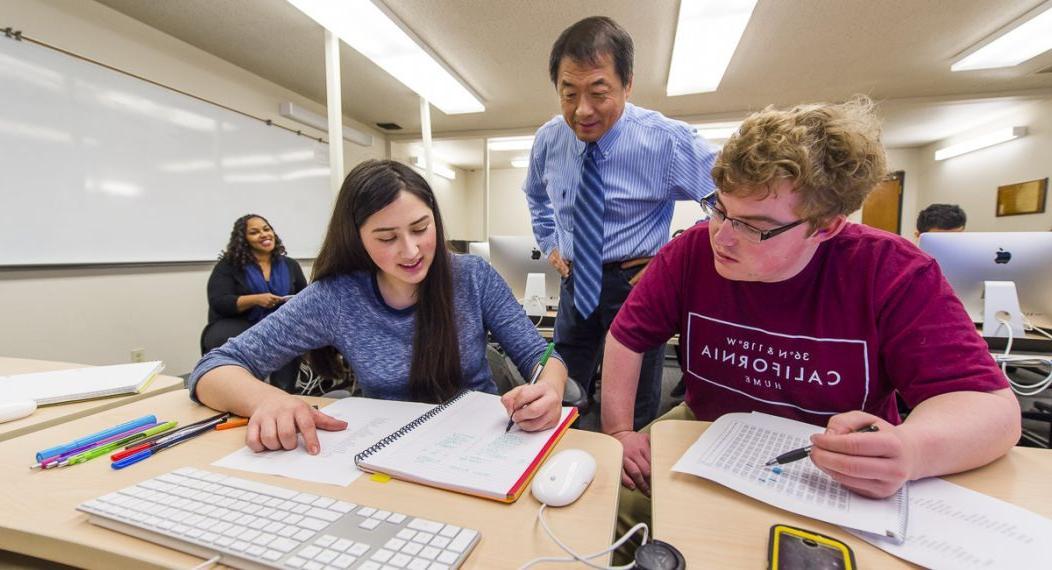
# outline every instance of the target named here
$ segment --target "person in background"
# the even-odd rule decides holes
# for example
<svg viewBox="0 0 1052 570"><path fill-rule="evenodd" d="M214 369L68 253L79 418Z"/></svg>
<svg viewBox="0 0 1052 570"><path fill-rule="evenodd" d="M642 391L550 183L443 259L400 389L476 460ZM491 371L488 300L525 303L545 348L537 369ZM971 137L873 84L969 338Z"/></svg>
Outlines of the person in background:
<svg viewBox="0 0 1052 570"><path fill-rule="evenodd" d="M301 433L308 453L315 454L320 450L316 429L343 430L347 424L310 407L306 402L257 380L294 356L311 350L311 367L324 376L339 377L337 350L354 372L364 397L435 403L446 402L464 389L498 392L486 358L487 337L491 332L525 377L530 377L547 346L501 277L480 256L451 254L447 249L441 215L432 188L413 169L397 162L372 160L361 163L348 174L337 197L328 231L313 267L313 283L262 322L207 355L197 364L188 382L191 398L215 409L250 418L245 443L253 450L296 448ZM561 414L566 368L554 353L535 384L516 387L502 396L502 405L522 430L533 431L554 427Z"/></svg>
<svg viewBox="0 0 1052 570"><path fill-rule="evenodd" d="M604 336L617 312L649 260L668 239L675 200L697 200L713 189L709 172L716 153L684 123L627 103L632 89L634 47L630 35L614 21L605 17L588 17L564 30L551 48L548 73L559 97L562 114L543 125L536 133L524 188L537 244L563 278L554 334L556 348L565 359L571 377L591 394ZM636 427L642 427L656 416L660 399L663 347L656 347L646 353L636 392Z"/></svg>
<svg viewBox="0 0 1052 570"><path fill-rule="evenodd" d="M747 118L723 148L711 172L718 189L700 203L710 219L690 229L661 250L616 317L607 339L602 380L603 430L624 444L620 527L649 517L650 443L648 433L633 430L632 402L642 355L678 332L685 354L686 400L660 419L712 421L730 412L765 412L827 428L811 438L810 461L844 487L867 497L889 497L908 481L973 469L999 458L1019 440L1021 419L1018 401L935 260L899 236L846 221L886 172L886 159L871 101L860 98L841 104L805 105L785 110L769 108ZM895 396L900 393L913 410L904 422L897 411ZM852 433L875 424L876 433Z"/></svg>
<svg viewBox="0 0 1052 570"><path fill-rule="evenodd" d="M247 214L237 219L234 223L226 249L222 251L208 281L207 290L209 308L207 325L202 335L202 354L222 345L229 339L244 332L270 314L290 296L302 291L308 284L299 263L286 255L286 250L280 238L266 219L256 214ZM270 374L270 383L288 392L294 391L301 358L295 357Z"/></svg>
<svg viewBox="0 0 1052 570"><path fill-rule="evenodd" d="M966 230L967 217L964 211L956 204L931 204L918 214L916 225L915 239L919 239L921 233L934 232L961 232Z"/></svg>

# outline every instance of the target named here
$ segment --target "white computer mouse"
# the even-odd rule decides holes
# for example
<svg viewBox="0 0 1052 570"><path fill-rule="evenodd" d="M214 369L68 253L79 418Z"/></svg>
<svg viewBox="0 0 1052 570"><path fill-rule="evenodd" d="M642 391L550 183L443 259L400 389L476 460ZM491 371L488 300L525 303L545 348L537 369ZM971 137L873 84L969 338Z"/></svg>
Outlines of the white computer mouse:
<svg viewBox="0 0 1052 570"><path fill-rule="evenodd" d="M531 490L534 497L543 504L553 507L559 507L571 504L580 497L594 477L596 470L596 460L588 453L579 449L568 449L557 453L547 460L533 480Z"/></svg>
<svg viewBox="0 0 1052 570"><path fill-rule="evenodd" d="M37 407L35 400L16 400L14 401L0 401L0 423L16 420L27 416L33 413Z"/></svg>

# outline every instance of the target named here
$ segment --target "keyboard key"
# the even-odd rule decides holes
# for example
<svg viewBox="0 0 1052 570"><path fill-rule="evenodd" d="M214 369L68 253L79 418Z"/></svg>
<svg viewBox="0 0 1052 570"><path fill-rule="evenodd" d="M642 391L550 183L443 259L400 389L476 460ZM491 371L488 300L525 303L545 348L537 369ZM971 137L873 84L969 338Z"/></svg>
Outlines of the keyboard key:
<svg viewBox="0 0 1052 570"><path fill-rule="evenodd" d="M333 550L326 549L318 555L314 557L314 560L326 564L333 561L340 554Z"/></svg>
<svg viewBox="0 0 1052 570"><path fill-rule="evenodd" d="M377 510L370 516L373 518L377 518L382 520L386 520L388 516L390 516L391 512L384 510Z"/></svg>
<svg viewBox="0 0 1052 570"><path fill-rule="evenodd" d="M304 570L321 570L325 567L320 563L312 560L307 562L303 565Z"/></svg>
<svg viewBox="0 0 1052 570"><path fill-rule="evenodd" d="M370 518L363 521L359 524L359 527L371 530L375 529L382 522L377 519Z"/></svg>
<svg viewBox="0 0 1052 570"><path fill-rule="evenodd" d="M438 563L431 563L429 567L428 566L428 570L449 570L450 567L444 564Z"/></svg>
<svg viewBox="0 0 1052 570"><path fill-rule="evenodd" d="M304 516L312 517L331 522L335 521L341 518L343 515L335 511L328 510L315 507L309 510Z"/></svg>
<svg viewBox="0 0 1052 570"><path fill-rule="evenodd" d="M390 564L394 566L400 568L405 568L412 559L411 557L405 554L400 553L393 556L389 561Z"/></svg>
<svg viewBox="0 0 1052 570"><path fill-rule="evenodd" d="M330 547L341 552L344 552L354 544L354 542L350 540L341 538Z"/></svg>
<svg viewBox="0 0 1052 570"><path fill-rule="evenodd" d="M410 570L426 570L430 563L426 560L418 558L410 561L406 567Z"/></svg>
<svg viewBox="0 0 1052 570"><path fill-rule="evenodd" d="M459 553L463 552L477 535L477 531L469 529L463 529L453 541L448 545L448 549Z"/></svg>
<svg viewBox="0 0 1052 570"><path fill-rule="evenodd" d="M345 569L350 567L357 559L356 557L345 554L342 554L333 561L332 565L338 568Z"/></svg>
<svg viewBox="0 0 1052 570"><path fill-rule="evenodd" d="M430 543L431 546L438 548L444 548L450 543L450 539L440 536L436 536Z"/></svg>
<svg viewBox="0 0 1052 570"><path fill-rule="evenodd" d="M292 557L285 561L285 565L295 568L302 568L306 561L302 558L298 557Z"/></svg>
<svg viewBox="0 0 1052 570"><path fill-rule="evenodd" d="M337 501L328 507L342 513L347 513L352 511L357 505L348 502L342 501Z"/></svg>
<svg viewBox="0 0 1052 570"><path fill-rule="evenodd" d="M305 518L298 523L297 522L298 526L307 528L315 531L319 531L327 527L329 523L324 521L312 518Z"/></svg>
<svg viewBox="0 0 1052 570"><path fill-rule="evenodd" d="M333 504L335 501L334 499L326 497L320 497L312 503L313 506L322 508L326 508Z"/></svg>
<svg viewBox="0 0 1052 570"><path fill-rule="evenodd" d="M423 547L423 545L414 542L410 542L405 545L401 550L403 552L410 555L416 555L420 552Z"/></svg>
<svg viewBox="0 0 1052 570"><path fill-rule="evenodd" d="M381 565L373 561L366 561L361 564L358 568L358 570L381 570Z"/></svg>
<svg viewBox="0 0 1052 570"><path fill-rule="evenodd" d="M364 555L370 549L369 545L362 543L357 543L350 547L347 551L347 553L357 557Z"/></svg>
<svg viewBox="0 0 1052 570"><path fill-rule="evenodd" d="M313 546L308 546L302 549L297 553L298 555L308 559L312 559L323 551L321 548L311 545Z"/></svg>
<svg viewBox="0 0 1052 570"><path fill-rule="evenodd" d="M337 537L330 535L326 534L318 538L314 542L314 544L321 547L328 547L334 543L337 539Z"/></svg>
<svg viewBox="0 0 1052 570"><path fill-rule="evenodd" d="M452 564L457 560L458 556L457 554L449 551L444 551L438 555L438 561L445 564Z"/></svg>
<svg viewBox="0 0 1052 570"><path fill-rule="evenodd" d="M291 498L292 501L309 505L319 498L318 496L306 493L301 493Z"/></svg>
<svg viewBox="0 0 1052 570"><path fill-rule="evenodd" d="M361 507L357 512L358 515L365 517L369 517L376 512L376 508L366 507Z"/></svg>
<svg viewBox="0 0 1052 570"><path fill-rule="evenodd" d="M428 544L434 537L434 535L427 532L421 532L414 536L412 540L415 542L423 544Z"/></svg>
<svg viewBox="0 0 1052 570"><path fill-rule="evenodd" d="M450 539L454 538L461 529L462 528L452 524L448 524L438 533L442 536Z"/></svg>
<svg viewBox="0 0 1052 570"><path fill-rule="evenodd" d="M263 547L258 545L250 545L245 552L250 555L255 556L260 556L267 550Z"/></svg>
<svg viewBox="0 0 1052 570"><path fill-rule="evenodd" d="M409 540L413 538L417 533L417 531L409 529L402 529L395 535L399 538L405 540Z"/></svg>
<svg viewBox="0 0 1052 570"><path fill-rule="evenodd" d="M278 551L288 553L297 547L299 543L286 537L280 536L270 543L269 547Z"/></svg>
<svg viewBox="0 0 1052 570"><path fill-rule="evenodd" d="M435 560L442 551L437 548L428 546L430 547L425 547L419 552L419 556L428 560Z"/></svg>
<svg viewBox="0 0 1052 570"><path fill-rule="evenodd" d="M415 530L419 530L431 533L438 533L445 525L442 523L420 518L414 518L407 526Z"/></svg>
<svg viewBox="0 0 1052 570"><path fill-rule="evenodd" d="M399 524L406 519L406 515L399 513L391 513L386 520L391 523L395 524Z"/></svg>
<svg viewBox="0 0 1052 570"><path fill-rule="evenodd" d="M294 539L301 542L305 541L316 534L316 532L311 530L306 529L302 529L297 531L293 538Z"/></svg>
<svg viewBox="0 0 1052 570"><path fill-rule="evenodd" d="M370 559L378 562L385 563L391 559L394 554L392 551L384 549L380 549L371 556Z"/></svg>
<svg viewBox="0 0 1052 570"><path fill-rule="evenodd" d="M392 538L385 543L384 547L393 550L401 550L406 543L404 540L396 538Z"/></svg>
<svg viewBox="0 0 1052 570"><path fill-rule="evenodd" d="M278 560L284 553L274 550L266 550L262 555L263 558L267 560L274 561Z"/></svg>

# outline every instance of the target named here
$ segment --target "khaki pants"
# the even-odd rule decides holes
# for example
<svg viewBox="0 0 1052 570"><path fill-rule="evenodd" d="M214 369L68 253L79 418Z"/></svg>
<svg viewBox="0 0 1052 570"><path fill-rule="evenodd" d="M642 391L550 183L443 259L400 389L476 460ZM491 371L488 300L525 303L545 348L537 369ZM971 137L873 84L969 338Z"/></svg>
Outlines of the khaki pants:
<svg viewBox="0 0 1052 570"><path fill-rule="evenodd" d="M647 522L652 536L652 511L651 498L637 490L630 490L622 485L619 492L619 507L616 534L618 538L639 522ZM658 422L669 420L686 420L695 421L696 417L685 403L680 403L665 414L659 417L639 432L649 434L653 425ZM624 565L633 561L635 551L641 544L641 533L637 533L614 553L613 561L615 565Z"/></svg>

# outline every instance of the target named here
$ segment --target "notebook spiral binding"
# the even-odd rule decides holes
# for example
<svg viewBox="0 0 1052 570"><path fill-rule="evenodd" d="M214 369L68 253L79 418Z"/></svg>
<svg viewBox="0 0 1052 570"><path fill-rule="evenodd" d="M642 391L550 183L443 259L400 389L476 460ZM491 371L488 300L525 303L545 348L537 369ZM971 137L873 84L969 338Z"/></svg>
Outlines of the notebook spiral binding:
<svg viewBox="0 0 1052 570"><path fill-rule="evenodd" d="M440 405L437 405L409 423L382 439L375 444L360 453L355 455L354 460L356 466L365 459L378 452L398 439L425 423L430 419L440 413L448 407L452 405L470 392L466 389L450 400Z"/></svg>

